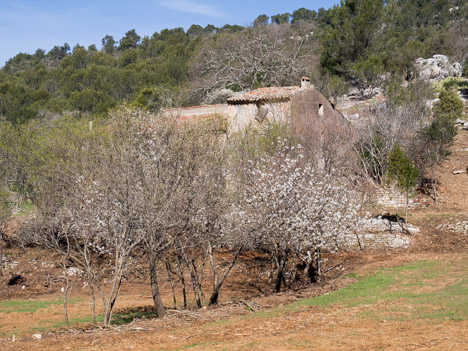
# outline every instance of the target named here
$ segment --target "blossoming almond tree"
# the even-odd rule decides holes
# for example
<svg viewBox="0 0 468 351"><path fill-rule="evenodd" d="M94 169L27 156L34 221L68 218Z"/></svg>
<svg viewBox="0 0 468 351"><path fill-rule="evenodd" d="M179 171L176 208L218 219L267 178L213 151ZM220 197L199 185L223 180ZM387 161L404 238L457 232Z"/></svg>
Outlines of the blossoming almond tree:
<svg viewBox="0 0 468 351"><path fill-rule="evenodd" d="M322 274L322 266L323 260L321 254L323 250L336 251L342 245L341 234L354 230L357 220L357 215L361 205L360 197L357 192L353 191L346 180L314 168L304 159L300 145L288 148L285 141L280 141L279 150L272 155L251 160L244 170L246 185L242 198L234 211L241 226L247 231L251 230L252 234L249 238L250 245L254 248L267 250L271 254L275 275L274 291L278 292L285 281L289 259L293 256L300 257L307 262L306 272L313 281L319 280Z"/></svg>
<svg viewBox="0 0 468 351"><path fill-rule="evenodd" d="M123 277L135 251L140 245L146 232L142 222L142 216L144 212L143 193L140 171L144 160L140 153L140 141L134 138L138 127L130 116L112 119L108 133L100 137L99 143L89 143L89 147L80 153L81 159L75 174L75 185L71 184L61 210L69 225L68 236L78 254L78 259L88 278L93 301L95 289L101 298L104 309L104 325L110 325L114 306L119 295Z"/></svg>

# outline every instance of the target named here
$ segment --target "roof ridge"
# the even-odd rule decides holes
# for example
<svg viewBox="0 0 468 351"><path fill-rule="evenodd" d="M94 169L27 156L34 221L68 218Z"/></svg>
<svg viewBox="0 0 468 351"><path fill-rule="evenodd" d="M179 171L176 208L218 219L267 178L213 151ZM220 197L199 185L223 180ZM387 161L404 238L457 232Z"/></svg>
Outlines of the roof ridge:
<svg viewBox="0 0 468 351"><path fill-rule="evenodd" d="M287 86L283 87L261 87L251 91L242 94L242 95L234 97L227 99L227 103L244 102L258 102L263 100L267 101L270 100L290 98L295 92L300 90L302 88L298 86Z"/></svg>

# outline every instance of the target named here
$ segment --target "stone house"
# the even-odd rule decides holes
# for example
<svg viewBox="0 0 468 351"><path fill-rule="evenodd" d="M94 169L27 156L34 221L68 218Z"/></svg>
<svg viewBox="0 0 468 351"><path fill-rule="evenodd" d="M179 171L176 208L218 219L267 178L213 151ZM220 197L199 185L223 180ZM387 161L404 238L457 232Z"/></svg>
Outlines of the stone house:
<svg viewBox="0 0 468 351"><path fill-rule="evenodd" d="M295 118L299 118L306 123L310 122L315 124L324 121L342 123L343 117L325 97L310 83L310 78L302 77L300 86L260 88L228 99L226 104L210 105L171 109L161 112L165 116L173 116L182 120L206 118L215 115L220 115L226 118L228 127L228 133L239 132L250 126L258 126L267 121L281 123L289 123Z"/></svg>

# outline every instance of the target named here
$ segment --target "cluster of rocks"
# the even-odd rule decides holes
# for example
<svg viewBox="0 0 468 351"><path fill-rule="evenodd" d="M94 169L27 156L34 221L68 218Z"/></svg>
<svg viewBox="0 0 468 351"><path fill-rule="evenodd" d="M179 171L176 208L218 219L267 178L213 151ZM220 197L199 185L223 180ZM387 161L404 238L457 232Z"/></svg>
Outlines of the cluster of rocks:
<svg viewBox="0 0 468 351"><path fill-rule="evenodd" d="M361 233L363 234L349 235L347 236L347 240L345 244L347 248L354 249L370 250L383 249L402 249L406 248L410 245L410 241L409 237L397 234L385 233L375 234L377 233Z"/></svg>
<svg viewBox="0 0 468 351"><path fill-rule="evenodd" d="M340 97L338 100L348 100L352 102L353 101L360 101L364 100L369 99L383 93L384 91L382 87L376 86L375 87L371 86L364 89L360 89L356 87L351 88L348 92L348 93Z"/></svg>
<svg viewBox="0 0 468 351"><path fill-rule="evenodd" d="M381 233L400 234L411 235L419 233L420 229L417 227L410 224L406 224L402 218L397 219L396 216L383 215L376 218L367 218L362 220L361 222L364 228L369 231L375 233ZM396 218L388 219L388 217L394 217Z"/></svg>
<svg viewBox="0 0 468 351"><path fill-rule="evenodd" d="M67 270L67 275L71 277L76 276L82 276L84 273L85 272L76 267L68 267Z"/></svg>
<svg viewBox="0 0 468 351"><path fill-rule="evenodd" d="M451 63L447 56L443 55L435 55L431 58L426 59L422 58L418 58L415 63L415 67L418 79L425 80L434 81L444 79L450 77L461 77L463 72L461 64L457 62Z"/></svg>
<svg viewBox="0 0 468 351"><path fill-rule="evenodd" d="M422 58L417 58L414 64L415 72L411 74L411 78L415 77L421 80L430 81L437 81L452 77L461 77L463 73L462 65L458 62L451 62L446 55L438 54L426 59ZM365 88L367 89L359 89L357 86L359 82L356 78L351 83L352 88L345 94L337 98L336 101L332 101L350 121L359 119L359 114L352 115L348 115L345 111L357 103L365 101L385 93L383 89L379 84ZM390 79L392 74L388 73L378 77L380 84ZM462 100L466 102L466 91L462 89L458 93ZM432 108L433 104L440 99L435 99L427 102L428 107ZM407 86L409 81L405 81L402 86ZM216 93L223 95L223 90Z"/></svg>
<svg viewBox="0 0 468 351"><path fill-rule="evenodd" d="M14 269L18 266L18 262L16 261L12 261L5 255L0 254L0 271L3 270L7 270Z"/></svg>
<svg viewBox="0 0 468 351"><path fill-rule="evenodd" d="M459 233L467 235L468 233L468 220L466 221L459 221L451 223L444 223L437 226L437 229L441 230L445 230L457 233Z"/></svg>
<svg viewBox="0 0 468 351"><path fill-rule="evenodd" d="M459 119L456 119L455 124L461 126L463 130L468 130L468 121L463 120Z"/></svg>
<svg viewBox="0 0 468 351"><path fill-rule="evenodd" d="M407 248L410 244L412 235L419 232L419 228L409 224L408 225L401 221L394 221L380 216L376 218L367 218L360 221L360 230L356 233L348 233L344 234L339 238L340 244L351 249L394 249Z"/></svg>
<svg viewBox="0 0 468 351"><path fill-rule="evenodd" d="M376 200L377 204L386 207L398 208L402 208L406 207L406 199L405 195L400 192L395 186L388 186L379 189L376 194ZM415 206L413 198L408 198L408 206L411 207Z"/></svg>

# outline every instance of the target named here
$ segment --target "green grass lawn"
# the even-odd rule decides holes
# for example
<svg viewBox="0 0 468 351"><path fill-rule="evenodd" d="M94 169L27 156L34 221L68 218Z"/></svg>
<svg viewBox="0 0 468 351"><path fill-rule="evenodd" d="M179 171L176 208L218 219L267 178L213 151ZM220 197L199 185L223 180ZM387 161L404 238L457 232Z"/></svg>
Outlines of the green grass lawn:
<svg viewBox="0 0 468 351"><path fill-rule="evenodd" d="M41 309L47 308L51 306L64 304L62 299L56 299L54 300L6 300L0 301L0 314L3 313L33 313ZM80 299L70 299L69 302L71 304L80 301Z"/></svg>

